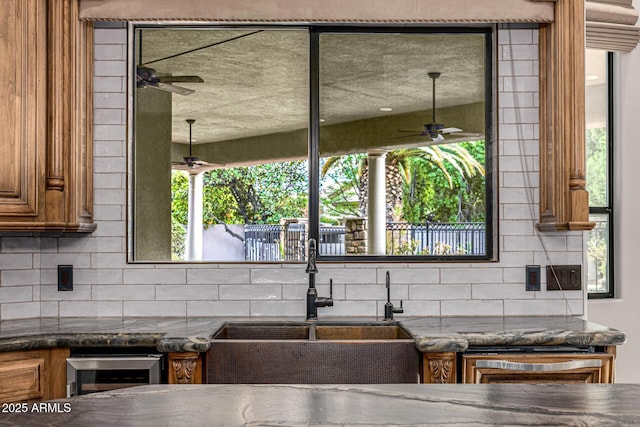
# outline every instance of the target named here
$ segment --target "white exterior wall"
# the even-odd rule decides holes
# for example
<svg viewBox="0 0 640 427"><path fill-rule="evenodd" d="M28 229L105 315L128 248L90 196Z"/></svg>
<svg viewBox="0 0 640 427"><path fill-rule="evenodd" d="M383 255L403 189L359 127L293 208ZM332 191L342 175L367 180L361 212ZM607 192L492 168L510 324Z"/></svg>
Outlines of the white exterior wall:
<svg viewBox="0 0 640 427"><path fill-rule="evenodd" d="M640 300L640 288L638 274L635 269L640 246L640 197L638 197L638 159L640 159L640 144L638 144L638 111L640 111L640 79L640 47L627 54L617 54L614 64L615 69L614 82L614 112L615 116L614 129L614 213L615 299L599 300L590 300L588 304L588 320L625 331L628 343L618 348L616 372L616 382L627 383L640 383L640 371L637 360L640 353L640 311L638 307ZM640 10L640 0L634 0L633 5L636 10Z"/></svg>
<svg viewBox="0 0 640 427"><path fill-rule="evenodd" d="M0 240L0 319L88 316L258 316L277 315L304 316L307 279L303 264L126 264L126 203L127 31L123 28L101 28L95 30L95 218L98 230L89 236L60 238L1 235ZM549 264L583 264L583 233L548 233L540 236L534 226L538 216L538 31L529 29L499 30L498 62L499 118L499 245L500 263L320 264L317 279L320 296L328 295L328 280L333 277L335 307L319 309L319 316L382 316L386 296L384 281L386 270L391 272L393 301L404 300L405 316L511 315L582 315L585 303L584 292L525 292L525 264L541 264L544 290L544 267ZM57 292L57 268L58 264L72 264L74 268L74 292Z"/></svg>

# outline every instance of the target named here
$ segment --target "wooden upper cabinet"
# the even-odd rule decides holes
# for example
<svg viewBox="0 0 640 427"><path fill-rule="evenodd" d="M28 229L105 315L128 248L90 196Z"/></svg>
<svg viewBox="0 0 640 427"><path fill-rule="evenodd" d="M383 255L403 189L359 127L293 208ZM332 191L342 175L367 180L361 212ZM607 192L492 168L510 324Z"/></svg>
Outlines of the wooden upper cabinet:
<svg viewBox="0 0 640 427"><path fill-rule="evenodd" d="M555 0L555 12L554 23L540 25L539 55L540 64L540 220L536 227L541 231L590 230L596 225L589 220L589 200L586 188L585 129L585 77L584 68L585 46L585 35L584 0Z"/></svg>
<svg viewBox="0 0 640 427"><path fill-rule="evenodd" d="M92 113L93 47L93 24L79 21L77 0L3 0L0 9L0 135L0 231L40 231L89 232L95 229L92 216L93 202Z"/></svg>

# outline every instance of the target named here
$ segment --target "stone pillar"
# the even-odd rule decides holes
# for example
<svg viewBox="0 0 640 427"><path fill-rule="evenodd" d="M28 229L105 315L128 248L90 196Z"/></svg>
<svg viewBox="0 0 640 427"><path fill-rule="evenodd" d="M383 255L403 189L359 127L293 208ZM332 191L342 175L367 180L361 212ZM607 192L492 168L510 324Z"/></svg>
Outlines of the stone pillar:
<svg viewBox="0 0 640 427"><path fill-rule="evenodd" d="M190 173L189 178L188 211L188 220L185 250L185 260L202 260L203 234L203 172Z"/></svg>
<svg viewBox="0 0 640 427"><path fill-rule="evenodd" d="M386 255L386 190L385 186L386 180L386 152L382 150L368 151L368 206L367 210L368 224L368 254L373 255Z"/></svg>
<svg viewBox="0 0 640 427"><path fill-rule="evenodd" d="M345 255L362 255L367 254L367 218L355 217L353 218L345 218Z"/></svg>

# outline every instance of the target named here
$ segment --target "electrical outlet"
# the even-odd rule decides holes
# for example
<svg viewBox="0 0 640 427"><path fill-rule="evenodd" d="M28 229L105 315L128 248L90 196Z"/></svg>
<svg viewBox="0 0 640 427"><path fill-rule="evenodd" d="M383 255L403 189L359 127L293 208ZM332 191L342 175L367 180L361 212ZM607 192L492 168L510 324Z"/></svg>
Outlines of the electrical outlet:
<svg viewBox="0 0 640 427"><path fill-rule="evenodd" d="M554 265L552 266L547 266L546 268L547 290L566 290L564 291L573 290L581 290L581 265Z"/></svg>
<svg viewBox="0 0 640 427"><path fill-rule="evenodd" d="M540 291L541 289L540 276L541 270L539 265L526 265L526 291Z"/></svg>
<svg viewBox="0 0 640 427"><path fill-rule="evenodd" d="M73 291L73 265L58 265L58 291Z"/></svg>

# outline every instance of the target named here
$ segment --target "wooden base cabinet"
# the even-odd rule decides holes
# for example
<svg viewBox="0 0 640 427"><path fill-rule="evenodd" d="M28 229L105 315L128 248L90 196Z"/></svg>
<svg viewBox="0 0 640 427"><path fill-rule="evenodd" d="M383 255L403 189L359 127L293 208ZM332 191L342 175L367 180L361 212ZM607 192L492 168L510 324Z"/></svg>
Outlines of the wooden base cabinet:
<svg viewBox="0 0 640 427"><path fill-rule="evenodd" d="M609 383L613 383L614 355L605 353L593 354L566 354L479 354L462 356L462 383Z"/></svg>
<svg viewBox="0 0 640 427"><path fill-rule="evenodd" d="M66 383L66 359L69 355L69 349L51 349L47 350L37 350L16 352L0 353L0 402L32 402L66 397L65 387Z"/></svg>

